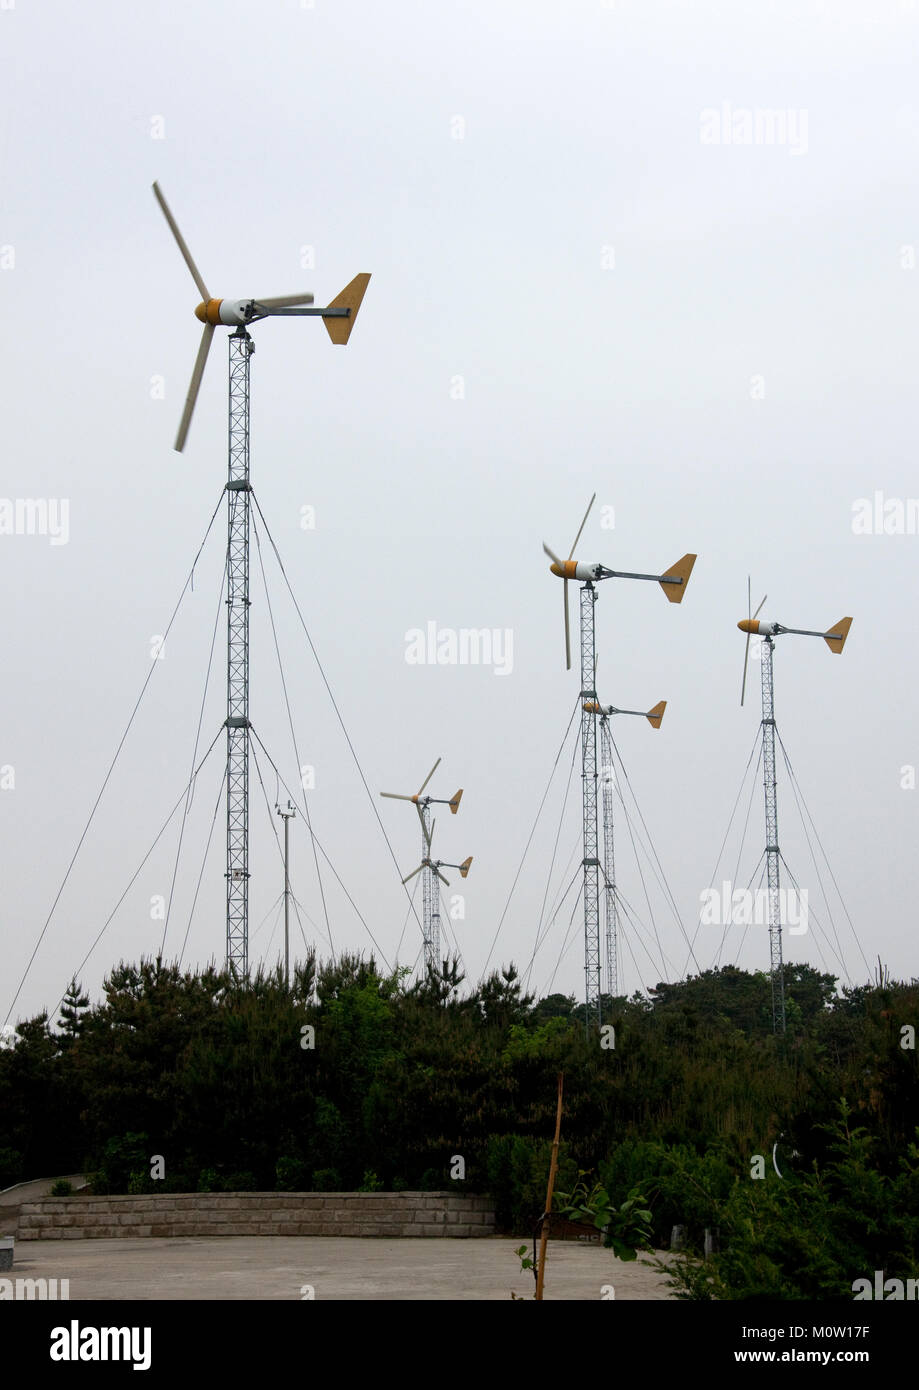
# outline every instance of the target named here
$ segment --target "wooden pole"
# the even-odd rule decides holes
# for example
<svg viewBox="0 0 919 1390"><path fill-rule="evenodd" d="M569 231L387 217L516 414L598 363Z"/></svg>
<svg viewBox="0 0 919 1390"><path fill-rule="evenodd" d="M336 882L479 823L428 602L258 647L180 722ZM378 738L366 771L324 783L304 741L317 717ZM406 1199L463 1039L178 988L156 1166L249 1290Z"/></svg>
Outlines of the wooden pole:
<svg viewBox="0 0 919 1390"><path fill-rule="evenodd" d="M562 1111L563 1087L563 1074L559 1074L555 1134L552 1148L545 1209L541 1233L539 1253L537 1265L537 1275L535 1300L543 1301L544 1275L550 1217L552 1205L555 1179L558 1165L558 1157Z"/></svg>

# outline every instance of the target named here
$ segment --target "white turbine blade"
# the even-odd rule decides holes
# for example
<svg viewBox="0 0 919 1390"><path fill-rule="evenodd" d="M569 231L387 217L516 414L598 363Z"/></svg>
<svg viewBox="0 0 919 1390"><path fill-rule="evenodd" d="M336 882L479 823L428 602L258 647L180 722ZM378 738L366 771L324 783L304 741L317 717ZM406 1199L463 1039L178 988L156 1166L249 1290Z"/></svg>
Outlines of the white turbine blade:
<svg viewBox="0 0 919 1390"><path fill-rule="evenodd" d="M411 796L381 792L381 797L392 799L400 799L408 801L412 801L415 799Z"/></svg>
<svg viewBox="0 0 919 1390"><path fill-rule="evenodd" d="M310 293L301 293L292 295L263 298L257 298L255 302L259 306L270 309L302 305L312 305L315 297Z"/></svg>
<svg viewBox="0 0 919 1390"><path fill-rule="evenodd" d="M571 666L570 635L570 627L568 597L568 581L566 578L563 583L564 612L565 632L566 664L566 669L570 670Z"/></svg>
<svg viewBox="0 0 919 1390"><path fill-rule="evenodd" d="M430 851L433 829L429 831L425 821L422 809L416 802L416 809L418 813L422 828L425 841Z"/></svg>
<svg viewBox="0 0 919 1390"><path fill-rule="evenodd" d="M417 874L420 873L424 865L422 864L411 873L402 880L403 885L407 883L412 878Z"/></svg>
<svg viewBox="0 0 919 1390"><path fill-rule="evenodd" d="M417 791L415 796L420 796L424 789L431 780L431 778L441 765L441 759L438 759L434 766L424 779Z"/></svg>
<svg viewBox="0 0 919 1390"><path fill-rule="evenodd" d="M760 604L751 617L755 618L758 617L759 612L761 611L767 599L767 595L764 596Z"/></svg>
<svg viewBox="0 0 919 1390"><path fill-rule="evenodd" d="M543 551L555 564L560 567L564 564L559 558L548 546L544 541L543 543Z"/></svg>
<svg viewBox="0 0 919 1390"><path fill-rule="evenodd" d="M168 205L157 183L155 181L152 186L155 195L195 283L204 301L208 301L211 297L200 273L194 261Z"/></svg>
<svg viewBox="0 0 919 1390"><path fill-rule="evenodd" d="M215 326L209 323L204 326L184 408L174 446L175 450L179 452L183 450L198 394Z"/></svg>
<svg viewBox="0 0 919 1390"><path fill-rule="evenodd" d="M594 493L591 498L580 527L571 548L569 555L569 560L573 558L575 549L579 541L590 512L596 497L596 493Z"/></svg>
<svg viewBox="0 0 919 1390"><path fill-rule="evenodd" d="M744 649L744 684L741 685L740 692L740 702L744 704L744 695L747 694L747 658L749 654L749 631L747 637L747 645Z"/></svg>

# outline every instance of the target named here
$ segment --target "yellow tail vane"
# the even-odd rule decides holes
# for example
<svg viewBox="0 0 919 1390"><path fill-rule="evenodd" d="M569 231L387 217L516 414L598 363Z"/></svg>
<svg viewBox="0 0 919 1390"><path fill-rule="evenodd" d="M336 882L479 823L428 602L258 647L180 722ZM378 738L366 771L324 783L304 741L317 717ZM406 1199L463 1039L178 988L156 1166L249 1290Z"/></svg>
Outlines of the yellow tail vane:
<svg viewBox="0 0 919 1390"><path fill-rule="evenodd" d="M667 701L661 701L648 711L646 717L654 728L659 728L661 724Z"/></svg>
<svg viewBox="0 0 919 1390"><path fill-rule="evenodd" d="M333 344L347 344L371 276L367 273L360 273L346 287L327 307L332 308L347 308L351 311L348 317L332 318L322 318Z"/></svg>
<svg viewBox="0 0 919 1390"><path fill-rule="evenodd" d="M825 640L833 653L841 654L853 620L851 617L845 617L826 631L840 635L837 636L823 636Z"/></svg>
<svg viewBox="0 0 919 1390"><path fill-rule="evenodd" d="M458 810L461 798L464 790L460 788L448 804L450 808L451 813L456 814Z"/></svg>
<svg viewBox="0 0 919 1390"><path fill-rule="evenodd" d="M675 603L680 603L685 593L697 556L693 554L687 554L663 574L662 579L681 579L682 583L677 584L669 583L662 583L661 586L669 601Z"/></svg>

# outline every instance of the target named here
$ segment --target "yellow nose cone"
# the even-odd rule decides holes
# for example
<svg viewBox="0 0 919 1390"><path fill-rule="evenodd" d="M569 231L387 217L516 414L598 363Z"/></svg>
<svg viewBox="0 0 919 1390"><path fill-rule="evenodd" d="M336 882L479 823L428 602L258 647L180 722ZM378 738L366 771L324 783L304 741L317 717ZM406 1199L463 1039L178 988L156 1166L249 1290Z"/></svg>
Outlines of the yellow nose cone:
<svg viewBox="0 0 919 1390"><path fill-rule="evenodd" d="M752 620L748 619L739 621L737 625L741 631L750 634L757 634L759 630L759 620Z"/></svg>
<svg viewBox="0 0 919 1390"><path fill-rule="evenodd" d="M203 323L206 322L207 316L207 304L202 302L195 308L194 312L197 319Z"/></svg>

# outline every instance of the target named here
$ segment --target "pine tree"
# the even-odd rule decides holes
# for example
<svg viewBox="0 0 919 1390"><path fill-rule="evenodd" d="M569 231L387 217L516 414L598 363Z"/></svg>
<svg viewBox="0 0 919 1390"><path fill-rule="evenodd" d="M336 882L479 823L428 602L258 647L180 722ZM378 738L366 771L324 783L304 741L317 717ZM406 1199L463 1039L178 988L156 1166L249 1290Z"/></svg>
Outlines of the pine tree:
<svg viewBox="0 0 919 1390"><path fill-rule="evenodd" d="M84 1011L89 1007L89 998L82 990L82 986L74 976L69 984L61 1006L58 1033L61 1041L71 1044L81 1035L84 1024Z"/></svg>

